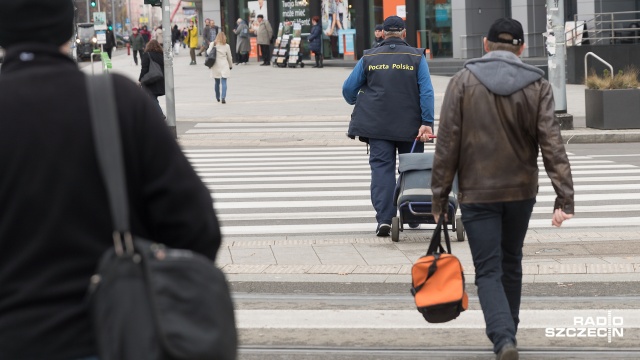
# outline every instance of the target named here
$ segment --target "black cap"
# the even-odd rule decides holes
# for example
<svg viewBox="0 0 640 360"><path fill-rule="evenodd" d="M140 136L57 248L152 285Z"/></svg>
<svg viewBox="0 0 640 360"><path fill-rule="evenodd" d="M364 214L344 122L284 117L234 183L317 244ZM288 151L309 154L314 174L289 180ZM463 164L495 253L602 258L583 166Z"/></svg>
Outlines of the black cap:
<svg viewBox="0 0 640 360"><path fill-rule="evenodd" d="M505 43L515 45L520 45L524 44L524 34L523 29L521 23L514 19L508 18L502 18L495 21L491 27L488 34L487 39L492 42ZM513 38L512 40L508 40L499 38L499 34L510 34Z"/></svg>
<svg viewBox="0 0 640 360"><path fill-rule="evenodd" d="M15 44L30 42L45 43L59 46L70 40L74 31L74 6L72 0L0 0L0 46L7 48Z"/></svg>
<svg viewBox="0 0 640 360"><path fill-rule="evenodd" d="M405 29L405 23L403 19L397 16L390 16L384 20L383 27L384 31L390 31L394 32L397 31L401 31Z"/></svg>
<svg viewBox="0 0 640 360"><path fill-rule="evenodd" d="M379 24L375 26L375 31L383 31L383 29L384 29L382 24Z"/></svg>

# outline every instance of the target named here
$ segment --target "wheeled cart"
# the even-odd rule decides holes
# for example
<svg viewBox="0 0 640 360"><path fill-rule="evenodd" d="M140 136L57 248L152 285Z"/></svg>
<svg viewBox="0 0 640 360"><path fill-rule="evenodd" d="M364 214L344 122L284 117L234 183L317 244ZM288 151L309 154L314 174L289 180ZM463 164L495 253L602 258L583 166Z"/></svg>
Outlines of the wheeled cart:
<svg viewBox="0 0 640 360"><path fill-rule="evenodd" d="M394 201L398 209L398 215L392 219L391 230L392 241L398 242L400 233L404 228L405 224L415 228L420 224L436 224L435 219L431 213L432 203L431 182L432 168L434 153L429 151L424 153L408 153L399 155L399 175L394 195ZM455 232L458 241L465 241L465 231L460 217L456 216L459 206L456 195L458 191L457 176L453 184L448 206L447 213L451 228Z"/></svg>

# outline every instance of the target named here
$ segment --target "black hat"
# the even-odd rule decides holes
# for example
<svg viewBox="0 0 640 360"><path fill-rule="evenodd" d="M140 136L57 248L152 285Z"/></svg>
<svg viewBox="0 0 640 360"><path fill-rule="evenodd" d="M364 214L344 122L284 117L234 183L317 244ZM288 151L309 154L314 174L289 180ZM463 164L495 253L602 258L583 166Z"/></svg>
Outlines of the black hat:
<svg viewBox="0 0 640 360"><path fill-rule="evenodd" d="M384 31L390 31L394 32L397 31L401 31L405 29L405 23L403 19L397 16L390 16L384 20L383 27Z"/></svg>
<svg viewBox="0 0 640 360"><path fill-rule="evenodd" d="M523 29L521 23L514 19L508 18L502 18L495 21L491 27L488 34L487 39L492 42L505 43L515 45L522 45L524 42L524 34ZM512 36L513 40L508 40L499 38L499 34L508 34Z"/></svg>
<svg viewBox="0 0 640 360"><path fill-rule="evenodd" d="M379 24L375 26L375 31L383 31L383 29L384 29L382 24Z"/></svg>
<svg viewBox="0 0 640 360"><path fill-rule="evenodd" d="M74 31L74 6L72 0L0 0L0 46L7 48L15 44L29 42L47 43L59 46L70 40Z"/></svg>

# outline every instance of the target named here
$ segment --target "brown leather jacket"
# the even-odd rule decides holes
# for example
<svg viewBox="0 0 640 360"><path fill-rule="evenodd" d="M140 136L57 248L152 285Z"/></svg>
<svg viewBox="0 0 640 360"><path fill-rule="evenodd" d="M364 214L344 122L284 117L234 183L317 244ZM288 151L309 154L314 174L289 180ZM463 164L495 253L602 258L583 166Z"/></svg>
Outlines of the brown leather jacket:
<svg viewBox="0 0 640 360"><path fill-rule="evenodd" d="M574 193L570 165L563 144L558 123L554 118L554 100L551 86L542 76L541 70L523 63L514 54L503 51L494 51L479 59L470 60L451 80L447 89L441 112L432 176L433 214L442 214L447 204L452 182L457 171L459 186L458 199L460 203L482 203L516 201L535 198L538 191L538 150L540 148L545 168L557 195L554 206L569 214L574 214Z"/></svg>

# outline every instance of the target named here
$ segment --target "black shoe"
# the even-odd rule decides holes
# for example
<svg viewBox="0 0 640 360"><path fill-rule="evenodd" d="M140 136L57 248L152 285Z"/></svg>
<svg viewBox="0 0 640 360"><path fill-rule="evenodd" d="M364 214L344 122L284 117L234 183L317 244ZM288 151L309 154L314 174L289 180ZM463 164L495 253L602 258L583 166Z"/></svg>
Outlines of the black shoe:
<svg viewBox="0 0 640 360"><path fill-rule="evenodd" d="M221 103L222 101L222 104L226 104L226 103L225 99L222 99Z"/></svg>
<svg viewBox="0 0 640 360"><path fill-rule="evenodd" d="M313 68L319 68L319 65L315 65L313 66L311 67Z"/></svg>
<svg viewBox="0 0 640 360"><path fill-rule="evenodd" d="M496 360L518 360L519 358L519 354L517 349L515 345L511 342L507 342L502 346L500 350L496 355Z"/></svg>
<svg viewBox="0 0 640 360"><path fill-rule="evenodd" d="M261 66L268 66L271 64L264 63L262 64L259 65Z"/></svg>
<svg viewBox="0 0 640 360"><path fill-rule="evenodd" d="M421 223L410 223L408 224L411 229L415 229L419 228L420 224Z"/></svg>
<svg viewBox="0 0 640 360"><path fill-rule="evenodd" d="M376 231L376 236L381 237L388 237L390 234L391 227L389 224L381 223L382 224L378 224Z"/></svg>
<svg viewBox="0 0 640 360"><path fill-rule="evenodd" d="M218 103L219 101L220 103L220 99L216 99Z"/></svg>
<svg viewBox="0 0 640 360"><path fill-rule="evenodd" d="M198 53L197 56L202 56L202 53Z"/></svg>

